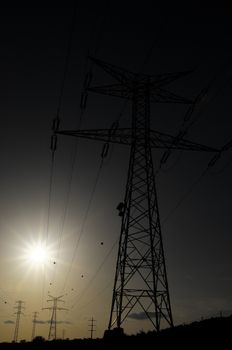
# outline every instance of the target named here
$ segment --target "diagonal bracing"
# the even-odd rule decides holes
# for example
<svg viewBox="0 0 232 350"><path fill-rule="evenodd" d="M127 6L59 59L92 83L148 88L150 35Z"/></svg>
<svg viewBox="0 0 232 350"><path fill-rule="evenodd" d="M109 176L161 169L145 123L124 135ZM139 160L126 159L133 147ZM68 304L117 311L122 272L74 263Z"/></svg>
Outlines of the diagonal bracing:
<svg viewBox="0 0 232 350"><path fill-rule="evenodd" d="M90 130L55 130L55 134L71 136L102 141L108 144L112 143L128 145L130 149L130 156L124 201L120 204L121 228L113 291L109 325L109 331L114 327L121 328L124 321L134 312L142 312L152 325L154 329L158 332L163 325L173 326L173 322L169 292L158 205L154 172L152 153L153 148L168 150L176 149L192 151L199 151L220 153L220 150L199 144L150 129L150 103L174 103L190 105L194 102L184 97L175 94L163 87L191 72L185 72L162 74L154 76L134 73L112 65L94 58L90 57L93 62L115 79L117 83L105 86L87 86L85 90L98 93L127 99L131 101L132 111L131 128L118 128Z"/></svg>

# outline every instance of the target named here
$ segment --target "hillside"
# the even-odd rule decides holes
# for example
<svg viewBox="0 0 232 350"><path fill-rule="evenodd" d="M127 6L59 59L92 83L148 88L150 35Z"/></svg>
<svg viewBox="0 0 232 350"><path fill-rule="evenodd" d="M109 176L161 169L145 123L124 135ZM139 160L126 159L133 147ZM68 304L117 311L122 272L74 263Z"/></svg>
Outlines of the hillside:
<svg viewBox="0 0 232 350"><path fill-rule="evenodd" d="M113 335L103 339L81 339L67 340L45 341L39 338L32 342L8 343L0 343L0 349L8 350L19 349L70 349L89 350L93 349L100 350L107 350L124 348L131 349L162 348L166 345L176 346L177 344L181 348L191 348L191 346L200 346L204 345L209 346L221 345L219 346L227 345L231 342L232 322L232 315L228 317L211 318L189 324L176 326L174 328L162 330L158 335L156 332L150 332L146 333L142 332L136 335L128 336L127 335L119 336Z"/></svg>

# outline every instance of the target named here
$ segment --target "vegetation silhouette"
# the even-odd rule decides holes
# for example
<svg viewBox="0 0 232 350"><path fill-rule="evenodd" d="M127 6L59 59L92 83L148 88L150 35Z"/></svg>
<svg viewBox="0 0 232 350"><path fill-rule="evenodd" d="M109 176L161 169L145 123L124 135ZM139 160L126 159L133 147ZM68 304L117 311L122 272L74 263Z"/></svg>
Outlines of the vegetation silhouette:
<svg viewBox="0 0 232 350"><path fill-rule="evenodd" d="M212 346L228 344L231 340L232 322L232 315L228 317L217 317L194 322L190 324L179 325L172 328L168 328L163 330L158 333L154 331L150 331L146 333L142 331L135 335L126 335L121 332L115 332L109 333L104 338L90 339L75 339L71 340L67 339L59 339L50 341L46 341L44 337L40 336L36 336L31 342L24 342L0 343L0 349L9 350L20 349L46 349L59 349L100 350L132 349L145 349L151 346L152 348L160 349L167 345L176 346L185 349L194 346L199 348L204 345L208 348Z"/></svg>

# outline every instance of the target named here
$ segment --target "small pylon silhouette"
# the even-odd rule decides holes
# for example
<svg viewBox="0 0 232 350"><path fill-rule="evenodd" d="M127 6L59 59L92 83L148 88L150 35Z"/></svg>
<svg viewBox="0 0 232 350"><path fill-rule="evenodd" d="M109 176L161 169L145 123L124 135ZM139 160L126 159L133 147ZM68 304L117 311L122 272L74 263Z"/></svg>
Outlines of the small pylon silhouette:
<svg viewBox="0 0 232 350"><path fill-rule="evenodd" d="M14 334L13 341L16 342L17 342L18 338L19 329L20 317L23 313L22 314L22 309L24 309L24 307L22 306L24 302L21 300L17 300L19 301L16 301L17 306L15 308L17 309L16 316L16 320Z"/></svg>
<svg viewBox="0 0 232 350"><path fill-rule="evenodd" d="M69 309L65 308L58 307L58 302L64 302L66 301L60 299L65 295L62 295L58 297L55 297L50 295L48 296L52 299L48 299L47 302L53 302L53 306L45 308L43 308L43 310L47 309L48 310L52 310L51 318L50 323L48 338L48 340L55 339L57 338L57 310L67 310Z"/></svg>

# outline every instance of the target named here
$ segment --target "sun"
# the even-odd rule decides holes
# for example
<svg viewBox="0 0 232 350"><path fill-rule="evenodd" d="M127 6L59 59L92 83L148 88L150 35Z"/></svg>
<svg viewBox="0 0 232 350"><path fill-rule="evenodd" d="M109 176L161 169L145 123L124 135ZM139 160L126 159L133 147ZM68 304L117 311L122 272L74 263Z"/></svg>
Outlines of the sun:
<svg viewBox="0 0 232 350"><path fill-rule="evenodd" d="M28 262L36 266L43 265L45 265L47 262L49 258L48 250L45 245L44 245L40 243L36 243L38 244L34 244L28 247L26 255L26 258Z"/></svg>
<svg viewBox="0 0 232 350"><path fill-rule="evenodd" d="M41 263L43 264L47 259L48 256L46 248L40 245L33 247L29 255L29 258L32 262L40 264Z"/></svg>

